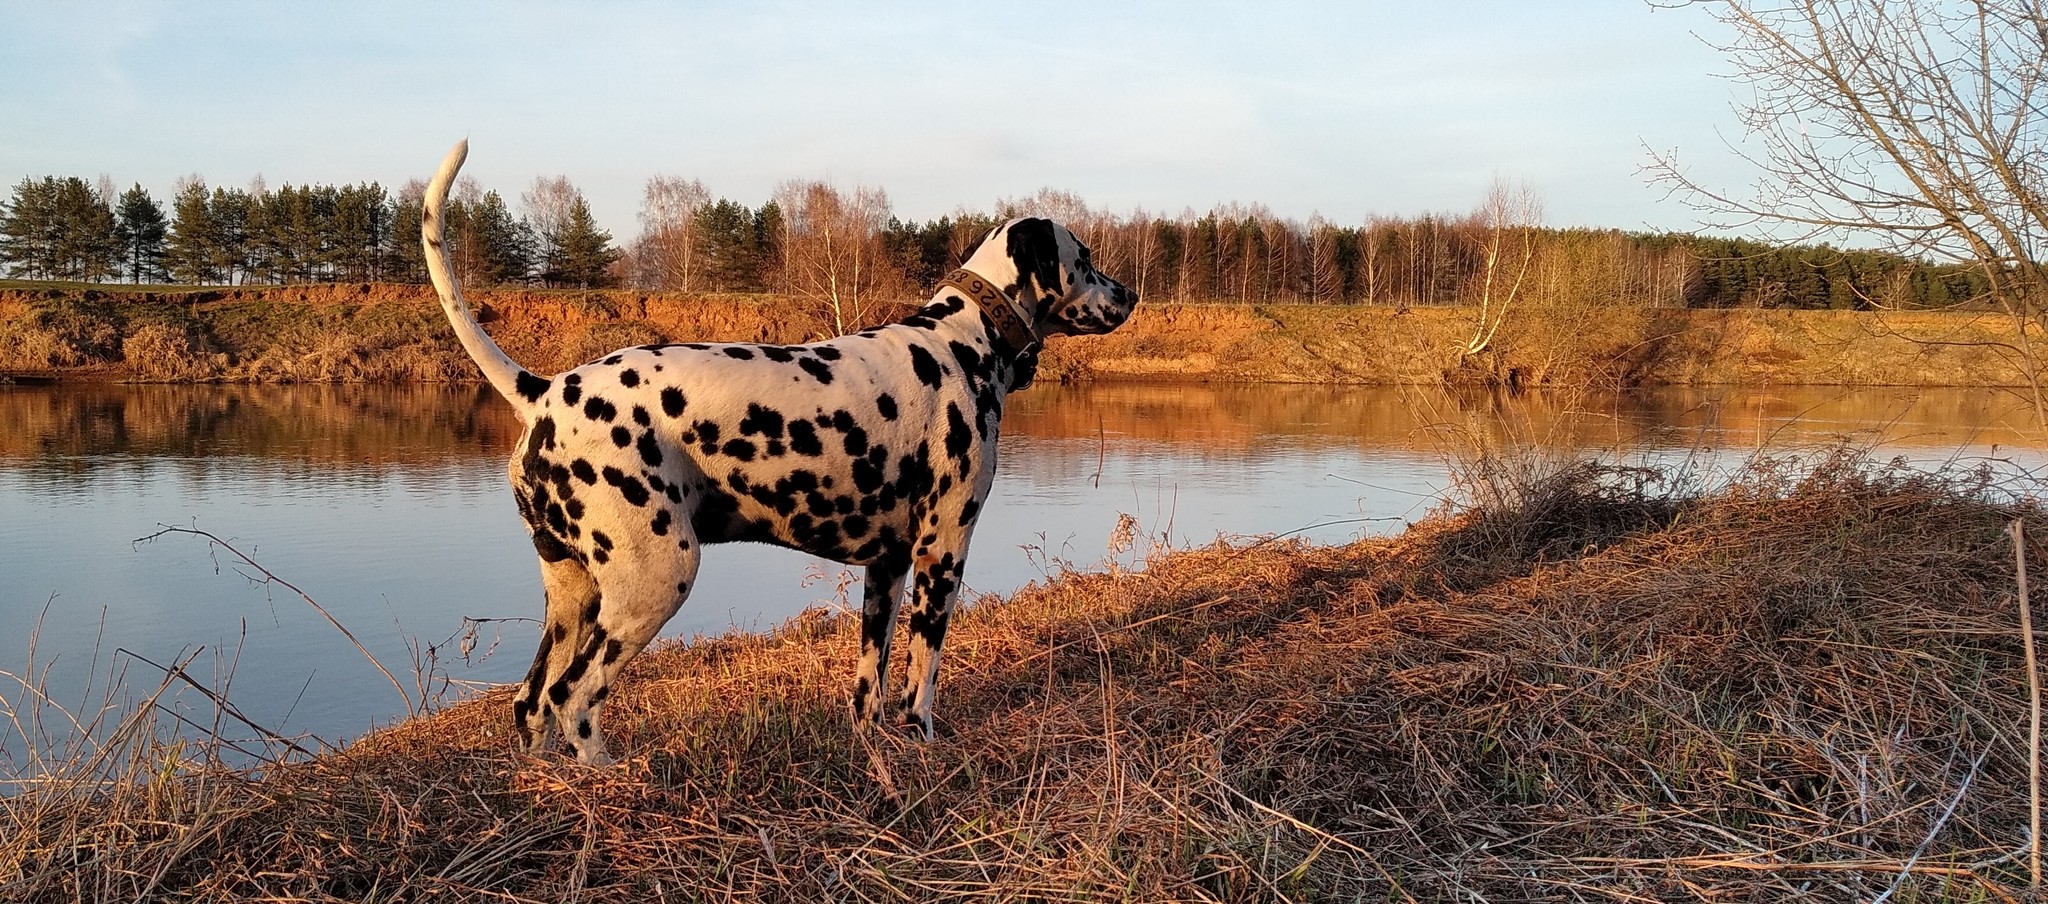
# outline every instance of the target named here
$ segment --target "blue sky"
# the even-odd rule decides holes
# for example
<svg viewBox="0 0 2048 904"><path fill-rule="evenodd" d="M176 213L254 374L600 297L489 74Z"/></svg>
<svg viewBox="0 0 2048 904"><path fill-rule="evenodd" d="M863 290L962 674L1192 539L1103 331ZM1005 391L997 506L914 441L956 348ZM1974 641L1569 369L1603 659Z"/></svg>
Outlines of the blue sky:
<svg viewBox="0 0 2048 904"><path fill-rule="evenodd" d="M1548 2L1152 3L691 3L4 3L0 15L0 177L107 174L121 188L137 181L166 201L178 176L197 173L213 184L382 181L387 187L427 176L455 138L471 138L469 174L513 200L536 175L568 175L619 239L632 238L644 181L656 172L701 179L713 193L757 205L785 178L882 185L900 216L924 219L1049 187L1075 192L1096 207L1171 213L1228 201L1265 204L1285 218L1320 214L1338 223L1474 208L1496 176L1531 186L1553 225L1693 229L1698 217L1643 176L1650 149L1678 150L1696 177L1736 189L1749 180L1723 142L1737 137L1727 63L1693 35L1715 27L1701 9L1653 9L1641 0Z"/></svg>

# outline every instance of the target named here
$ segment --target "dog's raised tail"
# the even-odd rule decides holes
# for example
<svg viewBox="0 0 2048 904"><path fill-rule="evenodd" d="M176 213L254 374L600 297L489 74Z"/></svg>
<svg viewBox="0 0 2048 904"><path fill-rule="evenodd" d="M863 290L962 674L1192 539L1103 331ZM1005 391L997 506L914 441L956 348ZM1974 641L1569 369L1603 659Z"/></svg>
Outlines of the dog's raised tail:
<svg viewBox="0 0 2048 904"><path fill-rule="evenodd" d="M444 206L452 183L467 155L466 138L451 149L426 189L421 226L425 260L442 308L461 344L494 389L511 403L523 421L531 422L528 412L551 385L551 381L528 371L508 356L480 325L454 279L451 261L444 244Z"/></svg>

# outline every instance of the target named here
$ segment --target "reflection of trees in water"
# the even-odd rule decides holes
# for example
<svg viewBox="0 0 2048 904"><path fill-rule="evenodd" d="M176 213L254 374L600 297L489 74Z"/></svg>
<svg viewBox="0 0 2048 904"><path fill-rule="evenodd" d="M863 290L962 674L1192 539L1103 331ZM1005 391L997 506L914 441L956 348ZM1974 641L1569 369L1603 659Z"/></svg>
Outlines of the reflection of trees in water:
<svg viewBox="0 0 2048 904"><path fill-rule="evenodd" d="M2042 447L2045 440L2029 430L2022 398L2000 390L1802 387L1786 389L1670 388L1611 393L1447 391L1439 388L1116 383L1038 387L1011 398L1004 430L1009 437L1048 440L1011 453L1094 459L1099 446L1159 445L1175 454L1239 458L1330 449L1435 453L1451 434L1563 448L1713 445L1807 445L1847 438L1897 447L1938 450L1967 444ZM313 467L410 467L433 462L503 461L519 434L510 410L483 387L322 385L276 386L59 385L0 389L0 461L47 474L91 474L142 457L199 463L227 458L297 461Z"/></svg>
<svg viewBox="0 0 2048 904"><path fill-rule="evenodd" d="M1006 435L1093 440L1100 434L1109 442L1140 440L1190 445L1189 451L1252 455L1277 442L1300 449L1341 447L1429 452L1442 447L1444 430L1507 433L1521 443L1568 448L1689 445L1694 439L1714 445L1810 445L1845 438L1897 447L1936 449L1990 443L2028 447L2048 446L2048 438L2030 429L2023 398L2003 389L1796 387L1789 388L1677 387L1608 392L1449 390L1433 387L1366 387L1131 383L1044 387L1013 397L1005 422Z"/></svg>
<svg viewBox="0 0 2048 904"><path fill-rule="evenodd" d="M127 458L204 459L226 457L298 460L310 463L378 468L449 459L500 458L509 453L519 428L509 409L482 387L408 386L189 386L61 385L0 389L0 459L39 470L89 473Z"/></svg>

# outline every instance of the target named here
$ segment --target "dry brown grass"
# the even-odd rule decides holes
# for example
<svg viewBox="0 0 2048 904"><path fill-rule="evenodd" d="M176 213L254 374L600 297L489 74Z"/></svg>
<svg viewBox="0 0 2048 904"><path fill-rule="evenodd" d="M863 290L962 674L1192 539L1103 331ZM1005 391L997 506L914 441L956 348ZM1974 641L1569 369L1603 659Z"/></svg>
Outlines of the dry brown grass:
<svg viewBox="0 0 2048 904"><path fill-rule="evenodd" d="M503 692L374 734L337 753L245 774L205 764L201 752L134 743L91 768L72 762L0 804L0 900L896 901L962 898L1015 901L1791 900L2018 901L2025 895L2027 705L2007 524L2048 529L2041 510L1983 472L1923 474L1840 455L1807 465L1763 464L1711 495L1658 494L1640 472L1566 466L1503 504L1430 520L1402 536L1331 549L1260 541L1164 554L1141 571L1071 574L965 610L950 636L938 742L860 738L848 729L843 701L857 648L851 620L814 613L772 634L669 646L636 661L607 715L622 766L598 769L509 753Z"/></svg>
<svg viewBox="0 0 2048 904"><path fill-rule="evenodd" d="M1711 385L1849 385L2020 386L2028 381L2002 348L2011 341L2011 323L1982 313L1695 310L1610 306L1604 297L1586 296L1572 302L1516 309L1483 357L1461 360L1458 354L1474 330L1475 308L1149 303L1140 306L1131 321L1105 337L1065 337L1050 344L1039 362L1042 381L1115 379L1380 385L1493 384L1564 386ZM151 381L296 382L477 382L475 369L455 343L427 287L389 284L339 284L165 289L54 284L42 289L0 288L0 372ZM486 326L514 358L541 372L560 372L625 345L661 341L806 342L830 337L832 321L812 306L783 296L500 289L471 293ZM912 310L910 301L872 308L871 322L893 321Z"/></svg>

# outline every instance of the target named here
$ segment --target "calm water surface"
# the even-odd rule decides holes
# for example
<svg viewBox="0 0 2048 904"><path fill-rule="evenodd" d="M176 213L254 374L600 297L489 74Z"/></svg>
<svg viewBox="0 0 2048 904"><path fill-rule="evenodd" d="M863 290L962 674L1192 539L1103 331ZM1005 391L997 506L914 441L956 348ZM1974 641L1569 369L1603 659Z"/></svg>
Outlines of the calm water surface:
<svg viewBox="0 0 2048 904"><path fill-rule="evenodd" d="M122 667L132 689L153 690L160 676L117 649L166 663L204 647L191 669L260 723L283 732L339 741L405 712L398 692L294 592L251 580L251 571L194 536L174 535L136 542L167 524L218 533L324 606L409 684L418 645L436 645L438 666L459 683L516 681L531 656L537 629L528 621L488 623L467 662L452 643L467 618L531 618L542 608L537 569L503 475L518 424L488 390L424 387L0 387L0 671L22 676L33 663L53 693L71 705ZM1037 388L1012 397L993 500L981 519L967 576L970 594L1009 592L1062 566L1099 567L1121 514L1135 517L1145 535L1187 545L1229 535L1292 533L1328 543L1398 530L1438 504L1447 485L1446 447L1510 441L1635 459L1736 458L1755 448L1797 449L1848 439L1921 460L1985 457L2032 469L2046 448L2019 398L1993 390L1668 390L1567 399L1538 395L1509 398L1381 388L1124 385ZM808 606L833 603L841 567L770 547L729 544L707 553L698 586L666 637L767 629ZM210 724L211 704L188 693L173 705ZM0 729L0 771L21 746ZM18 699L20 690L0 675L0 699Z"/></svg>

